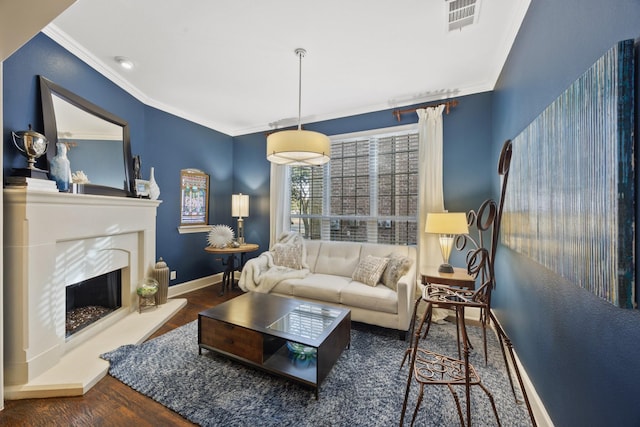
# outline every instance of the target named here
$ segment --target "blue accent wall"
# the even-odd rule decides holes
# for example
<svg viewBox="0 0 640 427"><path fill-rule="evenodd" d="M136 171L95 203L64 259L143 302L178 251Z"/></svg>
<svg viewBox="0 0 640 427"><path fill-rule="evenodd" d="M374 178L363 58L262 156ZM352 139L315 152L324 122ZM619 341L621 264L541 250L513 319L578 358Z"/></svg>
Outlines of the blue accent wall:
<svg viewBox="0 0 640 427"><path fill-rule="evenodd" d="M44 132L37 75L41 75L127 121L130 126L132 155L140 155L142 162L142 177L148 180L151 166L155 168L155 178L160 188L162 202L157 211L157 228L156 255L163 258L172 270L177 270L178 276L172 284L185 282L223 271L223 265L202 250L206 245L206 233L178 234L180 201L180 169L197 168L210 175L209 223L231 224L230 200L233 188L233 139L229 136L145 105L90 67L46 36L40 33L3 62L4 140L3 154L4 164L3 176L8 176L12 167L25 167L27 160L16 151L11 142L11 131L26 130L31 123L35 131ZM38 166L47 169L42 158Z"/></svg>
<svg viewBox="0 0 640 427"><path fill-rule="evenodd" d="M206 244L206 233L179 234L180 169L197 168L210 175L209 223L236 226L236 219L231 217L230 194L241 192L250 195L250 215L245 221L246 240L260 244L260 250L248 256L256 256L269 245L269 216L270 164L265 158L266 136L262 132L234 138L143 104L43 34L40 33L4 62L4 175L10 174L10 167L23 167L25 160L11 145L10 131L27 129L30 122L37 131L44 132L37 76L41 75L127 121L130 126L132 154L142 157L142 177L148 180L151 166L161 191L162 203L158 209L156 254L163 257L171 269L179 273L173 284L189 281L222 271L222 263L202 250ZM475 208L491 194L491 176L496 161L491 156L491 92L459 98L460 103L444 118L444 165L446 177L444 182L445 204L449 210L459 211ZM332 135L389 127L417 122L417 114L405 114L399 123L392 114L392 109L309 124L305 127ZM42 159L38 166L47 168Z"/></svg>
<svg viewBox="0 0 640 427"><path fill-rule="evenodd" d="M44 35L39 34L4 62L4 170L24 166L25 160L11 145L10 130L25 130L30 122L36 130L43 132L37 76L41 75L130 122L132 152L141 156L145 179L153 165L163 201L157 216L157 251L178 274L177 284L221 271L222 266L201 250L206 245L204 233L179 235L179 170L188 167L200 168L211 176L210 223L236 224L230 213L230 194L240 192L250 194L250 216L245 220L246 238L266 249L269 241L269 164L265 158L265 135L261 133L231 137L144 105ZM497 257L497 285L493 305L556 426L595 425L640 426L640 413L636 407L640 390L638 352L640 348L640 311L619 309L570 283L529 259L500 246ZM489 195L497 196L496 162L503 140L513 138L615 42L640 36L640 3L636 0L533 0L494 92L462 97L459 104L444 120L444 186L446 207L454 212L476 208ZM390 110L383 111L310 124L305 127L332 135L398 125ZM415 123L417 115L408 113L400 124Z"/></svg>
<svg viewBox="0 0 640 427"><path fill-rule="evenodd" d="M497 170L497 160L491 151L491 116L492 94L487 92L458 98L460 104L444 115L443 128L444 137L443 148L443 165L445 173L443 188L446 208L451 211L465 211L478 208L483 201L491 196L492 179ZM266 133L258 133L234 138L234 192L242 192L250 195L250 217L245 220L246 240L257 243L266 250L269 243L269 204L270 164L266 159ZM403 114L401 122L397 122L392 109L359 115L313 123L305 124L305 129L321 132L330 136L417 123L417 113Z"/></svg>
<svg viewBox="0 0 640 427"><path fill-rule="evenodd" d="M170 268L178 273L175 283L181 283L213 274L224 270L222 263L203 250L207 245L207 233L179 234L181 186L180 171L189 168L200 169L210 176L209 213L209 224L231 224L231 197L233 185L233 145L231 137L151 107L145 107L146 156L142 160L143 178L148 179L151 167L154 167L154 176L161 192L159 199L163 201L157 213L156 256L164 259Z"/></svg>
<svg viewBox="0 0 640 427"><path fill-rule="evenodd" d="M248 256L252 257L269 248L269 211L270 165L265 157L266 135L262 133L231 137L143 104L53 41L41 32L4 62L4 175L10 174L10 167L23 167L25 160L10 143L10 131L26 129L31 122L35 130L43 132L42 116L37 76L41 75L127 121L130 126L132 154L142 156L142 177L148 180L151 166L161 191L160 198L163 202L158 209L156 255L161 256L179 276L171 284L182 283L223 271L222 263L202 250L206 245L206 233L179 234L180 170L187 168L201 169L210 176L209 224L229 224L236 230L236 219L231 217L231 194L241 192L250 195L250 216L245 219L245 240L260 244L260 250ZM444 119L445 206L450 210L460 211L475 208L491 194L491 176L496 161L491 156L491 92L458 98L460 102ZM417 114L405 114L399 123L392 114L392 109L310 124L305 127L332 135L389 127L417 122ZM47 168L42 160L39 167Z"/></svg>
<svg viewBox="0 0 640 427"><path fill-rule="evenodd" d="M493 304L549 414L556 426L640 426L640 413L637 408L637 399L640 394L640 364L637 359L640 348L640 311L620 309L562 278L531 260L501 246L496 258L497 290L494 294ZM493 151L496 158L502 141L516 136L548 105L607 50L620 40L637 38L640 34L640 3L635 0L604 1L600 0L533 0L493 94Z"/></svg>
<svg viewBox="0 0 640 427"><path fill-rule="evenodd" d="M11 141L11 131L27 130L30 123L35 130L44 134L38 75L42 75L50 80L129 122L132 152L139 154L144 158L144 105L112 82L43 34L41 32L3 62L3 67L4 139L3 156L5 177L9 168L26 166L26 159L17 152ZM36 166L46 169L46 160L42 157Z"/></svg>

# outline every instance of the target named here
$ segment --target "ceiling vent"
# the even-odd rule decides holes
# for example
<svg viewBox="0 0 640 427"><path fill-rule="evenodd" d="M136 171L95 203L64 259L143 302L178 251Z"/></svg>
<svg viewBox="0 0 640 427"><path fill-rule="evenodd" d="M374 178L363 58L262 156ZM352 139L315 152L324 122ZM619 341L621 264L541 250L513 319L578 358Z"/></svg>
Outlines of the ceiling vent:
<svg viewBox="0 0 640 427"><path fill-rule="evenodd" d="M448 31L459 30L466 26L473 24L477 21L478 9L480 0L445 0L448 6Z"/></svg>

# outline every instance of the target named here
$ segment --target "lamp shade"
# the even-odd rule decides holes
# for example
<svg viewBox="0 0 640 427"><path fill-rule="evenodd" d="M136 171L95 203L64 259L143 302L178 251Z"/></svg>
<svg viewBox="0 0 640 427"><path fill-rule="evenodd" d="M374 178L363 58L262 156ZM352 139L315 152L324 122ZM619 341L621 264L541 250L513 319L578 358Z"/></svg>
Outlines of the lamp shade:
<svg viewBox="0 0 640 427"><path fill-rule="evenodd" d="M428 213L425 228L425 233L446 234L456 235L461 234L468 234L469 231L467 221L466 214L463 212L443 212L441 213Z"/></svg>
<svg viewBox="0 0 640 427"><path fill-rule="evenodd" d="M240 218L249 216L249 196L245 194L240 193L238 194L232 194L232 216L235 217L240 217Z"/></svg>
<svg viewBox="0 0 640 427"><path fill-rule="evenodd" d="M314 165L322 165L330 160L330 139L324 134L317 132L298 129L299 130L286 130L273 133L267 137L267 159L271 162L278 164L295 166Z"/></svg>

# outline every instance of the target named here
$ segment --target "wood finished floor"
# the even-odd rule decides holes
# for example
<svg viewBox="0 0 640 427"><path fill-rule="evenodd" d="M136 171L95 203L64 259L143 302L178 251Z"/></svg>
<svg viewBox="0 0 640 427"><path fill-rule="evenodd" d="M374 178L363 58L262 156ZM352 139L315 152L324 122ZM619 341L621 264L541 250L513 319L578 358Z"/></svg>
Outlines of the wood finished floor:
<svg viewBox="0 0 640 427"><path fill-rule="evenodd" d="M17 400L5 402L5 409L0 412L0 426L140 426L190 426L194 425L177 414L134 390L109 375L107 375L83 396L79 397ZM240 290L234 289L223 296L219 296L220 284L178 296L187 299L187 305L169 320L148 339L156 337L196 319L199 312L241 294Z"/></svg>

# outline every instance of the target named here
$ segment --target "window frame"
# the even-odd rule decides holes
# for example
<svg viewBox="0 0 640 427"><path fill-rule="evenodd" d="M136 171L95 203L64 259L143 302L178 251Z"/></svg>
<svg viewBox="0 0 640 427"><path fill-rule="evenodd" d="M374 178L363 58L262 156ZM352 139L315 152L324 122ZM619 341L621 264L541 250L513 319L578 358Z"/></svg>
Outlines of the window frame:
<svg viewBox="0 0 640 427"><path fill-rule="evenodd" d="M317 240L332 240L331 231L335 221L366 221L367 225L364 239L356 237L352 240L343 238L338 240L356 241L376 243L379 241L379 227L386 228L389 221L394 221L408 223L414 222L416 226L419 218L417 205L415 215L380 215L378 205L378 178L380 173L377 167L377 160L380 153L377 146L373 147L369 144L369 156L374 155L373 161L369 161L369 215L349 214L345 215L331 214L331 163L321 166L323 179L322 214L303 214L293 209L294 203L292 197L294 184L292 178L295 172L290 166L289 191L291 230L301 230L301 224L305 219L319 220L319 230L317 225L310 230L311 235L306 238ZM418 134L418 123L414 124L330 136L332 144L337 141L344 142L367 140L374 140L375 145L379 139L405 135ZM416 245L417 236L406 235L406 240L399 243L396 229L396 235L393 242L382 241L382 243ZM410 227L407 223L406 233L410 233ZM417 186L414 193L417 200L418 194ZM418 167L415 171L417 184ZM416 157L420 154L417 149ZM298 226L293 225L297 220Z"/></svg>

